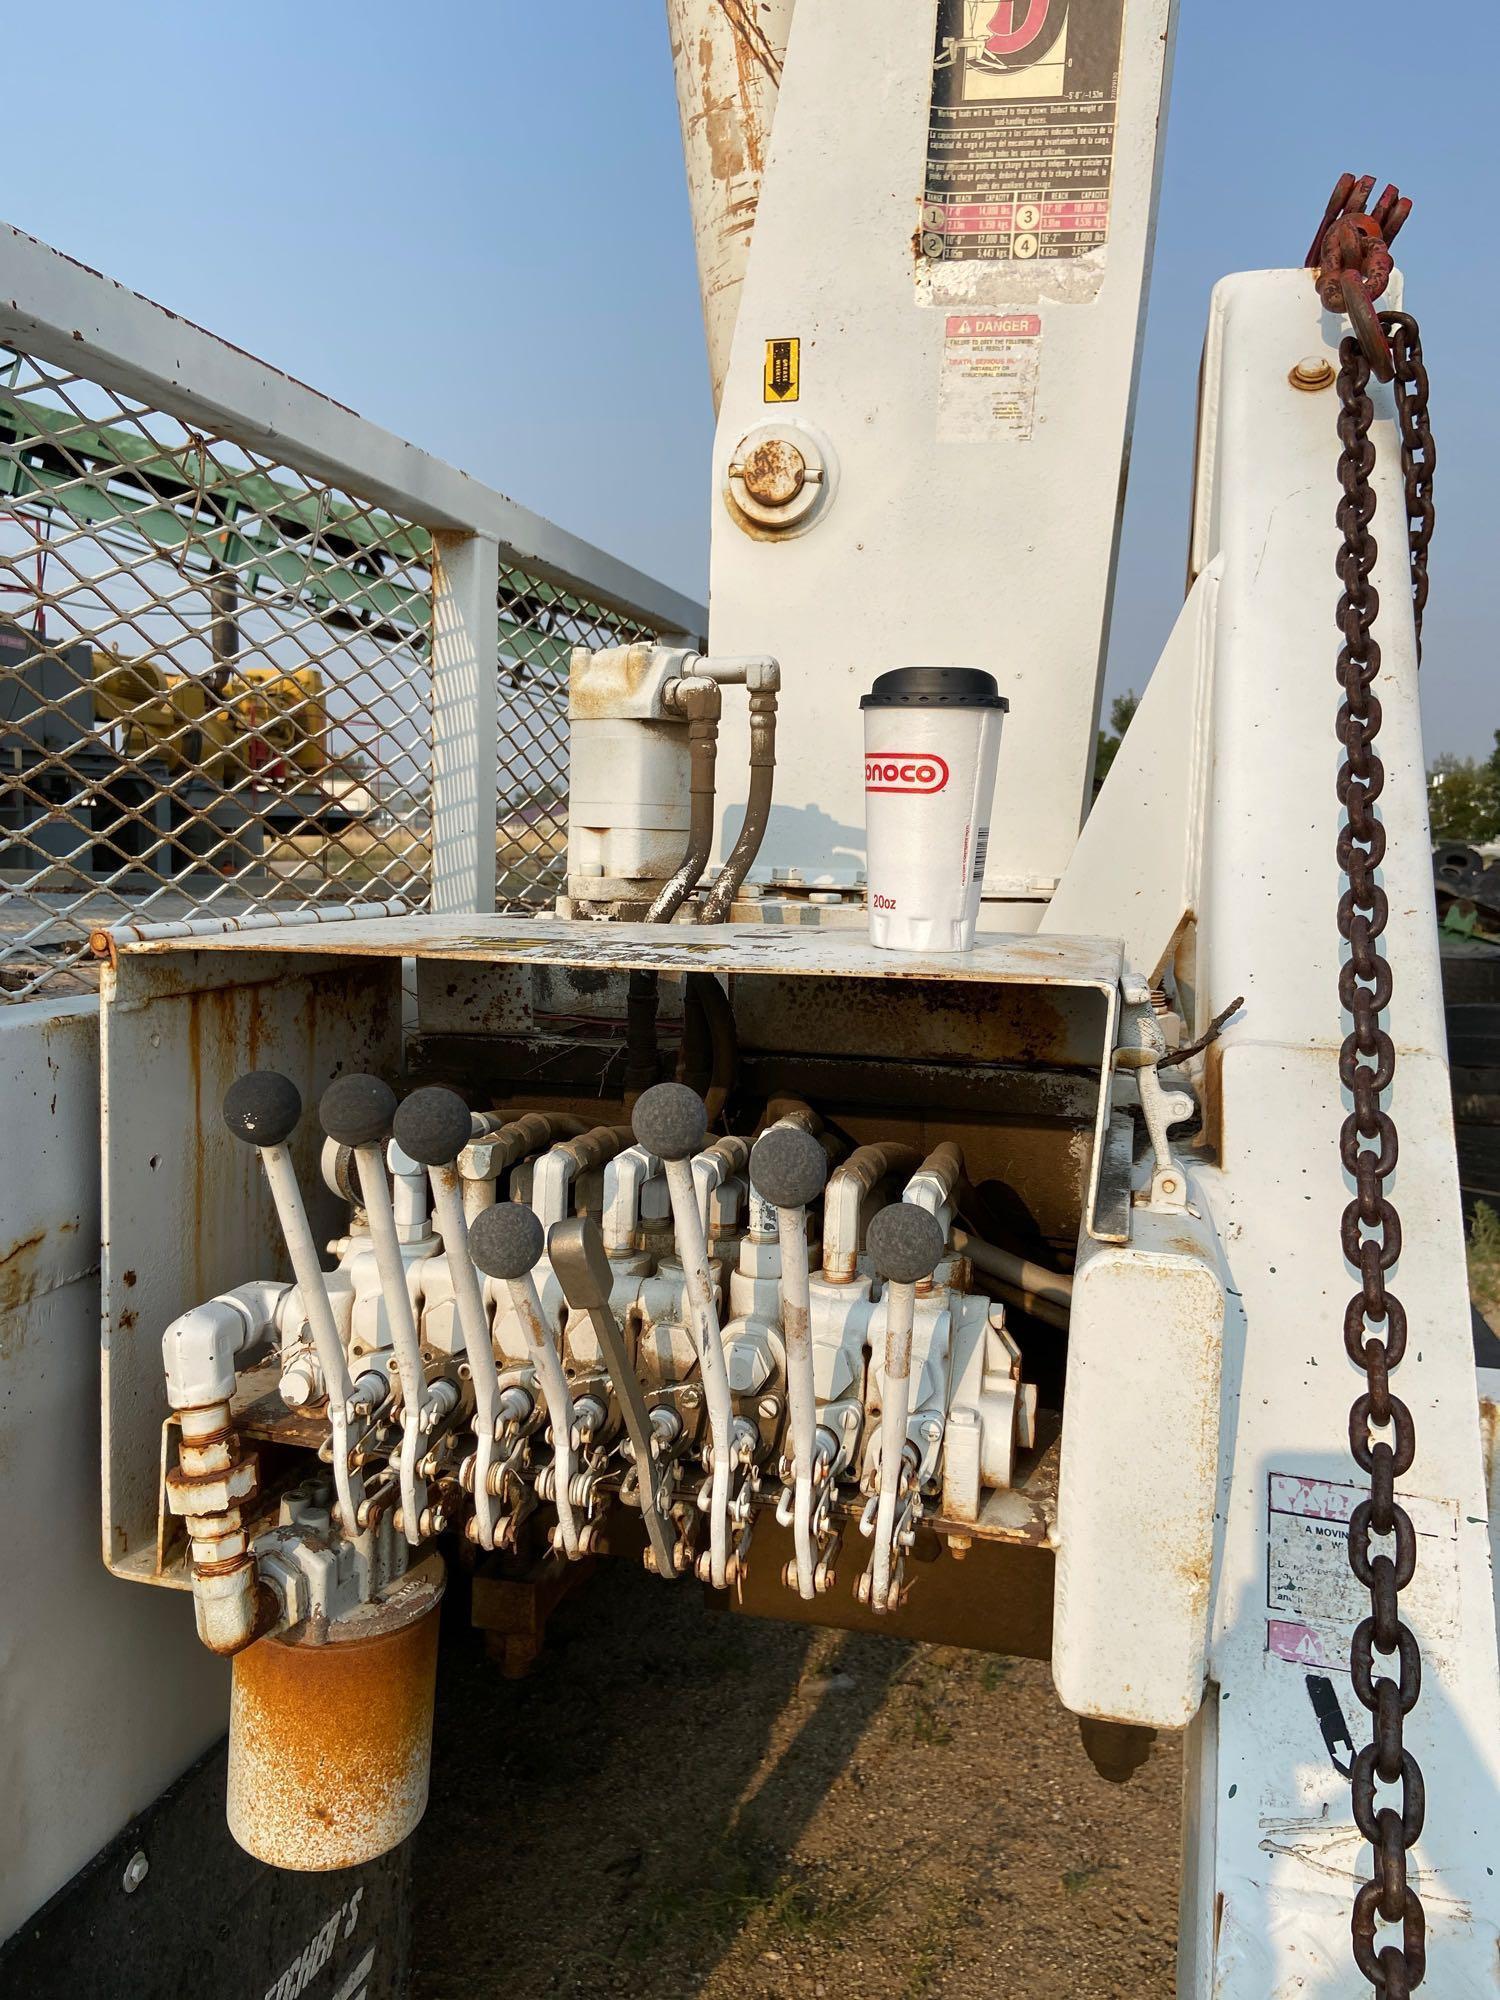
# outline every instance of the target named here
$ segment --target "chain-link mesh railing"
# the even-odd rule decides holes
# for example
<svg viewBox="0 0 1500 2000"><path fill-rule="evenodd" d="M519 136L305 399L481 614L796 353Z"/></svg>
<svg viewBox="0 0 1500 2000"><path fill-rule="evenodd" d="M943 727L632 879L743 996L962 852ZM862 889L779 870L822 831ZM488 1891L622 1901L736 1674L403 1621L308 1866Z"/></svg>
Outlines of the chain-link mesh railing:
<svg viewBox="0 0 1500 2000"><path fill-rule="evenodd" d="M427 530L306 473L32 356L0 347L0 1000L92 982L89 934L127 918L147 922L372 902L425 906L431 867L431 580ZM566 677L570 647L645 637L649 628L557 585L509 568L501 570L496 874L503 906L547 901L561 883L566 811Z"/></svg>

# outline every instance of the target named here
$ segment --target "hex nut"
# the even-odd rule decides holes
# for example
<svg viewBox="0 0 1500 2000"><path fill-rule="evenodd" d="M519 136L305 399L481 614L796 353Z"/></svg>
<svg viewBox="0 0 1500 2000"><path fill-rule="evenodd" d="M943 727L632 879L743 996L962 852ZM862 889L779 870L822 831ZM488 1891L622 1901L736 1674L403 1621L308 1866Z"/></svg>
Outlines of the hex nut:
<svg viewBox="0 0 1500 2000"><path fill-rule="evenodd" d="M166 1481L169 1510L176 1516L197 1516L221 1514L253 1497L258 1487L258 1458L252 1453L224 1471L195 1478L174 1467L168 1471Z"/></svg>

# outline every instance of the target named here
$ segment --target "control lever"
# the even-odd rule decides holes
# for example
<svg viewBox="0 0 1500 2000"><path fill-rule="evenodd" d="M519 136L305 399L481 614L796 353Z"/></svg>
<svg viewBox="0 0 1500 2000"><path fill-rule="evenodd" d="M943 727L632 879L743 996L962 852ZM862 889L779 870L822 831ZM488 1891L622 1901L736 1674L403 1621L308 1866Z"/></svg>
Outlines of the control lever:
<svg viewBox="0 0 1500 2000"><path fill-rule="evenodd" d="M332 1082L320 1098L319 1118L328 1137L352 1150L389 1325L401 1388L402 1440L398 1459L403 1538L414 1547L422 1541L427 1486L418 1473L422 1418L427 1402L425 1372L416 1319L401 1253L384 1154L397 1106L394 1092L380 1077L355 1072Z"/></svg>
<svg viewBox="0 0 1500 2000"><path fill-rule="evenodd" d="M599 1227L586 1215L554 1224L546 1239L547 1256L570 1308L587 1313L611 1378L634 1455L641 1510L658 1575L669 1579L676 1576L675 1541L662 1498L670 1478L670 1463L664 1448L673 1441L677 1427L667 1412L652 1413L647 1408L610 1301L614 1275Z"/></svg>
<svg viewBox="0 0 1500 2000"><path fill-rule="evenodd" d="M879 1615L900 1607L905 1553L912 1545L920 1509L917 1454L906 1441L916 1284L930 1277L945 1252L945 1234L932 1214L910 1203L897 1202L880 1211L868 1226L867 1247L878 1275L886 1282L886 1331L881 1410L880 1455L877 1490L861 1518L861 1533L875 1537L871 1559L857 1586L857 1599Z"/></svg>
<svg viewBox="0 0 1500 2000"><path fill-rule="evenodd" d="M785 1346L791 1447L789 1469L794 1486L793 1515L796 1589L805 1601L816 1597L816 1555L813 1530L815 1470L821 1462L830 1474L838 1441L830 1440L831 1449L820 1459L810 1320L806 1209L823 1194L829 1161L820 1141L801 1127L782 1125L771 1128L755 1143L748 1166L755 1193L776 1209L781 1262L782 1329Z"/></svg>
<svg viewBox="0 0 1500 2000"><path fill-rule="evenodd" d="M666 1081L643 1092L632 1114L636 1142L663 1162L673 1214L677 1248L683 1269L687 1302L707 1403L711 1444L710 1545L709 1580L716 1589L728 1588L730 1488L734 1462L733 1415L730 1387L691 1163L706 1139L707 1117L704 1101L684 1085Z"/></svg>
<svg viewBox="0 0 1500 2000"><path fill-rule="evenodd" d="M555 1342L547 1329L532 1273L547 1247L542 1224L530 1206L509 1201L484 1208L469 1225L468 1243L474 1264L490 1277L505 1284L529 1346L553 1435L555 1501L562 1547L570 1560L582 1555L571 1498L574 1469L575 1410Z"/></svg>
<svg viewBox="0 0 1500 2000"><path fill-rule="evenodd" d="M258 1150L281 1227L326 1389L332 1441L332 1465L341 1524L351 1537L360 1531L358 1515L364 1499L363 1481L349 1464L348 1419L352 1387L315 1240L309 1224L288 1142L302 1115L302 1096L289 1078L275 1071L254 1071L241 1077L227 1090L221 1110L226 1124L233 1136Z"/></svg>
<svg viewBox="0 0 1500 2000"><path fill-rule="evenodd" d="M477 1540L486 1551L494 1548L496 1500L489 1483L500 1417L501 1390L489 1320L470 1250L459 1158L472 1139L473 1120L466 1104L455 1092L438 1086L413 1091L401 1104L394 1118L395 1143L411 1158L427 1168L432 1189L435 1226L443 1242L453 1286L456 1309L474 1389L476 1450L473 1484Z"/></svg>

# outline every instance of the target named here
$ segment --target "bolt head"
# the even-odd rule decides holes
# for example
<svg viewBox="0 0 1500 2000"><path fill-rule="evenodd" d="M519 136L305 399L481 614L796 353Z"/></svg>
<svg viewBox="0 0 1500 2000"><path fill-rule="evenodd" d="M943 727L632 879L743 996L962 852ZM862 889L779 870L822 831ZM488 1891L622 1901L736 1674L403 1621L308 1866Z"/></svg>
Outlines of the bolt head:
<svg viewBox="0 0 1500 2000"><path fill-rule="evenodd" d="M1316 392L1331 386L1335 379L1336 372L1332 363L1326 356L1310 355L1297 362L1289 372L1288 380L1294 388L1307 392Z"/></svg>
<svg viewBox="0 0 1500 2000"><path fill-rule="evenodd" d="M144 1882L149 1872L149 1860L144 1850L137 1849L130 1857L125 1867L122 1878L122 1888L126 1894L134 1893Z"/></svg>

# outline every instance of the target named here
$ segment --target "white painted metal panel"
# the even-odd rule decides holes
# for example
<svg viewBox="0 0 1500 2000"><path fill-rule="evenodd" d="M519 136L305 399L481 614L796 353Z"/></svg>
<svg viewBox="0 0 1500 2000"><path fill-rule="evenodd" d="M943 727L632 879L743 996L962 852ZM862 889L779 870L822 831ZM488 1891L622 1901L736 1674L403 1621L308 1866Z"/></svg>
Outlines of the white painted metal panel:
<svg viewBox="0 0 1500 2000"><path fill-rule="evenodd" d="M1073 1285L1058 1507L1058 1551L1052 1665L1058 1695L1074 1713L1155 1728L1183 1728L1193 1719L1203 1698L1208 1658L1210 1590L1219 1471L1220 1368L1225 1300L1213 1234L1197 1215L1136 1209L1128 1248L1083 1242Z"/></svg>
<svg viewBox="0 0 1500 2000"><path fill-rule="evenodd" d="M201 1647L180 1605L117 1584L99 1563L97 1490L99 1382L98 1004L92 997L0 1011L0 1122L10 1139L0 1193L6 1240L0 1255L0 1515L8 1525L0 1549L0 1938L6 1937L201 1754L223 1730L227 1716L228 1674Z"/></svg>
<svg viewBox="0 0 1500 2000"><path fill-rule="evenodd" d="M1193 1737L1201 1796L1216 1801L1214 1865L1199 1870L1189 1933L1215 1937L1212 1959L1194 1953L1182 1993L1224 2000L1350 1989L1349 1908L1369 1855L1351 1820L1348 1788L1313 1713L1309 1676L1328 1682L1357 1745L1371 1734L1347 1674L1349 1630L1369 1604L1348 1570L1343 1515L1367 1484L1347 1454L1348 1407L1365 1382L1343 1353L1342 1312L1357 1280L1341 1254L1338 1223L1352 1190L1336 1145L1349 1100L1339 1085L1337 774L1336 396L1291 390L1286 372L1306 354L1335 353L1341 326L1323 317L1303 272L1230 278L1215 292L1205 382L1217 385L1198 507L1204 561L1221 558L1213 778L1208 802L1198 960L1202 1018L1242 991L1247 1005L1226 1030L1216 1085L1220 1165L1199 1175L1222 1241L1231 1290L1224 1362L1226 1494L1210 1669L1220 1688L1216 1730ZM1399 1055L1389 1107L1401 1133L1400 1163L1387 1188L1403 1218L1404 1250L1390 1277L1411 1321L1409 1353L1392 1385L1415 1415L1418 1462L1398 1487L1418 1531L1417 1573L1401 1603L1424 1651L1423 1690L1405 1733L1426 1774L1427 1828L1412 1855L1428 1913L1429 1987L1447 1996L1492 1995L1497 1957L1496 1837L1500 1837L1500 1704L1487 1520L1443 1021L1398 448L1390 392L1376 389L1374 426L1385 788L1379 805L1388 840L1382 873L1392 912L1384 942L1396 983L1387 1021Z"/></svg>
<svg viewBox="0 0 1500 2000"><path fill-rule="evenodd" d="M773 652L784 670L777 797L760 862L849 883L863 863L860 697L880 670L911 663L957 663L992 669L1012 703L1002 750L985 890L992 898L1045 898L1072 852L1087 795L1155 205L1160 134L1173 22L1170 0L1133 0L1126 10L1108 247L1089 258L928 265L919 252L933 72L935 5L869 0L853 14L843 0L798 0L715 446L711 642L716 653ZM940 405L952 315L1021 309L1039 320L1035 410L1027 438L998 428L983 442L947 436ZM721 495L738 441L769 420L818 433L837 466L838 493L809 530L793 538L753 539L728 515ZM742 710L727 702L720 757L722 845L734 835L743 805L748 733ZM764 385L767 342L791 336L802 341L799 401L771 406Z"/></svg>

